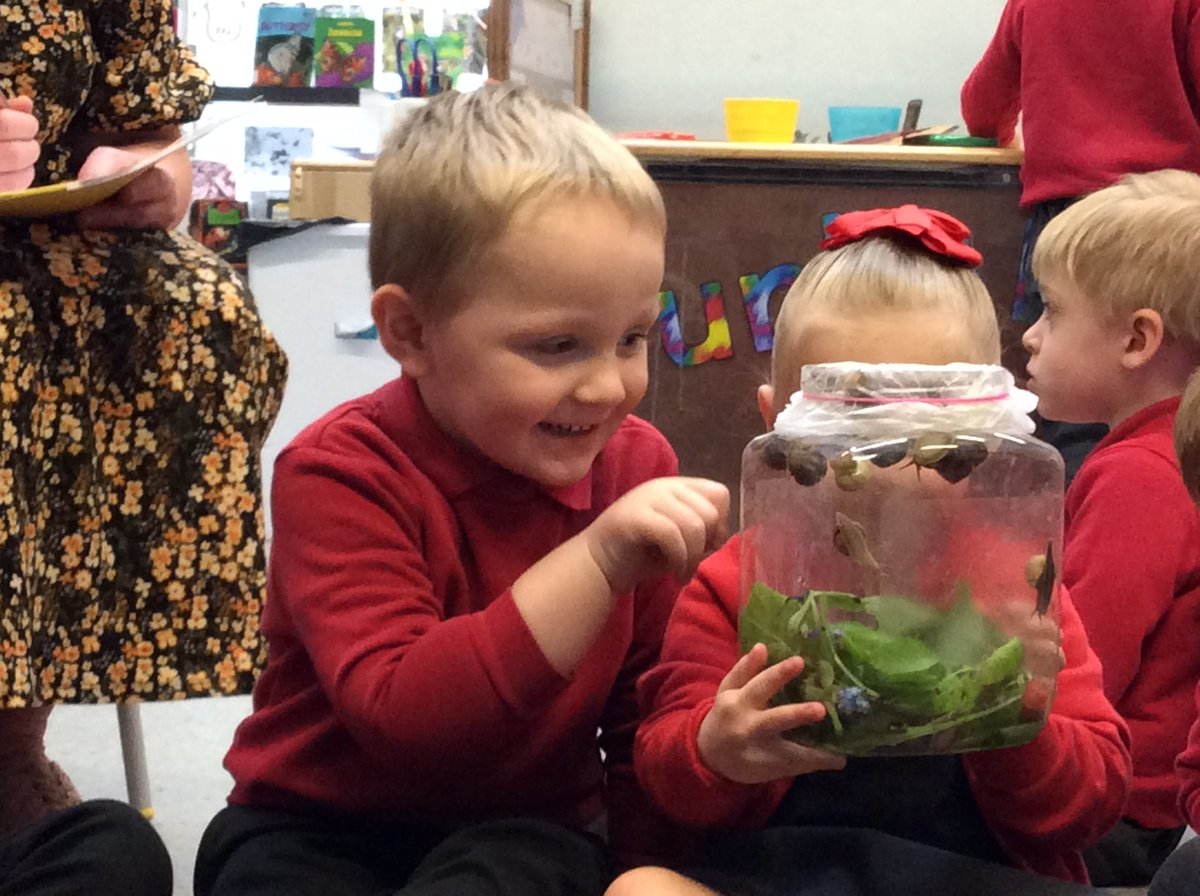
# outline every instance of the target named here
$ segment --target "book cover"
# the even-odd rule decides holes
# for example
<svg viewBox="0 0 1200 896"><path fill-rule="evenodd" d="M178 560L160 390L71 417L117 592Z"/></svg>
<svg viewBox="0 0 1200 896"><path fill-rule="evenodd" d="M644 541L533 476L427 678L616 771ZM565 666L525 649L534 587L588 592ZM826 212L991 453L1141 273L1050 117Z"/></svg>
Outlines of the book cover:
<svg viewBox="0 0 1200 896"><path fill-rule="evenodd" d="M315 86L320 87L348 87L373 88L374 39L374 21L366 18L322 17L316 18L315 33Z"/></svg>
<svg viewBox="0 0 1200 896"><path fill-rule="evenodd" d="M268 4L263 5L259 11L254 63L254 86L286 86L299 87L308 86L312 69L315 32L316 10L302 5Z"/></svg>

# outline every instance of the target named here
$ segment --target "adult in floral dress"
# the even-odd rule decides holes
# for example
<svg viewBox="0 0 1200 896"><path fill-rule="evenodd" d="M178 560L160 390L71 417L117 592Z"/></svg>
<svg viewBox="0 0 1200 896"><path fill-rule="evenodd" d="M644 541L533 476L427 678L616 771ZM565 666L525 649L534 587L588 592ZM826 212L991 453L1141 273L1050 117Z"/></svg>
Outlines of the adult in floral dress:
<svg viewBox="0 0 1200 896"><path fill-rule="evenodd" d="M190 195L190 164L182 151L157 164L110 200L76 215L34 221L0 217L0 834L76 799L69 781L45 756L41 743L47 716L53 704L171 699L249 692L264 651L257 626L265 582L259 449L278 410L287 364L237 276L213 255L171 228L183 215ZM197 118L212 92L211 81L172 31L172 0L0 0L0 191L117 171L178 135L180 124Z"/></svg>

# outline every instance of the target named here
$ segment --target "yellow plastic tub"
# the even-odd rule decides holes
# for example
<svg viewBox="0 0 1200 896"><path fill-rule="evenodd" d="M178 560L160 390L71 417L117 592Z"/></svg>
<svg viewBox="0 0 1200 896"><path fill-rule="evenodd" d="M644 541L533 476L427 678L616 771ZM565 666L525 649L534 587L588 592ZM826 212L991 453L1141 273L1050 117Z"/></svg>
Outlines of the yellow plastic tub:
<svg viewBox="0 0 1200 896"><path fill-rule="evenodd" d="M726 135L729 141L744 142L792 143L800 104L797 100L774 98L725 98L724 105Z"/></svg>

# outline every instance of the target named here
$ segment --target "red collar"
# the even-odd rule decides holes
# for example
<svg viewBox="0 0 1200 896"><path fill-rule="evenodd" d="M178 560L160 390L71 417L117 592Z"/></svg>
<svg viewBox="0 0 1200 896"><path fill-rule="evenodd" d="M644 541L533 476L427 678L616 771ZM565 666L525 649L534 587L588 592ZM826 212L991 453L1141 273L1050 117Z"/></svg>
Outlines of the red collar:
<svg viewBox="0 0 1200 896"><path fill-rule="evenodd" d="M579 481L559 489L548 489L493 462L472 446L454 439L440 427L430 414L413 379L403 376L380 389L379 425L389 436L437 486L447 497L458 497L476 489L485 489L499 501L517 503L543 493L571 510L589 510L592 505L592 482L595 466Z"/></svg>

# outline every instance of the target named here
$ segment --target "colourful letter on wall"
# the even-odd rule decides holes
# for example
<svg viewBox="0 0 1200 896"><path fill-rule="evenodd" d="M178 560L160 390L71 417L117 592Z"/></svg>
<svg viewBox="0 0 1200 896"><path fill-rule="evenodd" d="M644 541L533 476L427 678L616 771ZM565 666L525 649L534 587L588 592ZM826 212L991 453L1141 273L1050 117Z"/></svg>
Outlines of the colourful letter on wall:
<svg viewBox="0 0 1200 896"><path fill-rule="evenodd" d="M769 303L771 295L778 289L786 289L791 286L801 269L800 265L785 263L774 267L761 276L754 274L747 274L738 279L743 294L746 312L756 351L761 352L771 351L773 345L773 324L770 318Z"/></svg>
<svg viewBox="0 0 1200 896"><path fill-rule="evenodd" d="M729 325L725 313L723 295L718 280L699 285L707 324L706 339L699 345L688 347L684 344L675 292L668 290L659 292L661 335L664 348L673 361L680 367L696 366L712 360L732 358L733 351Z"/></svg>

